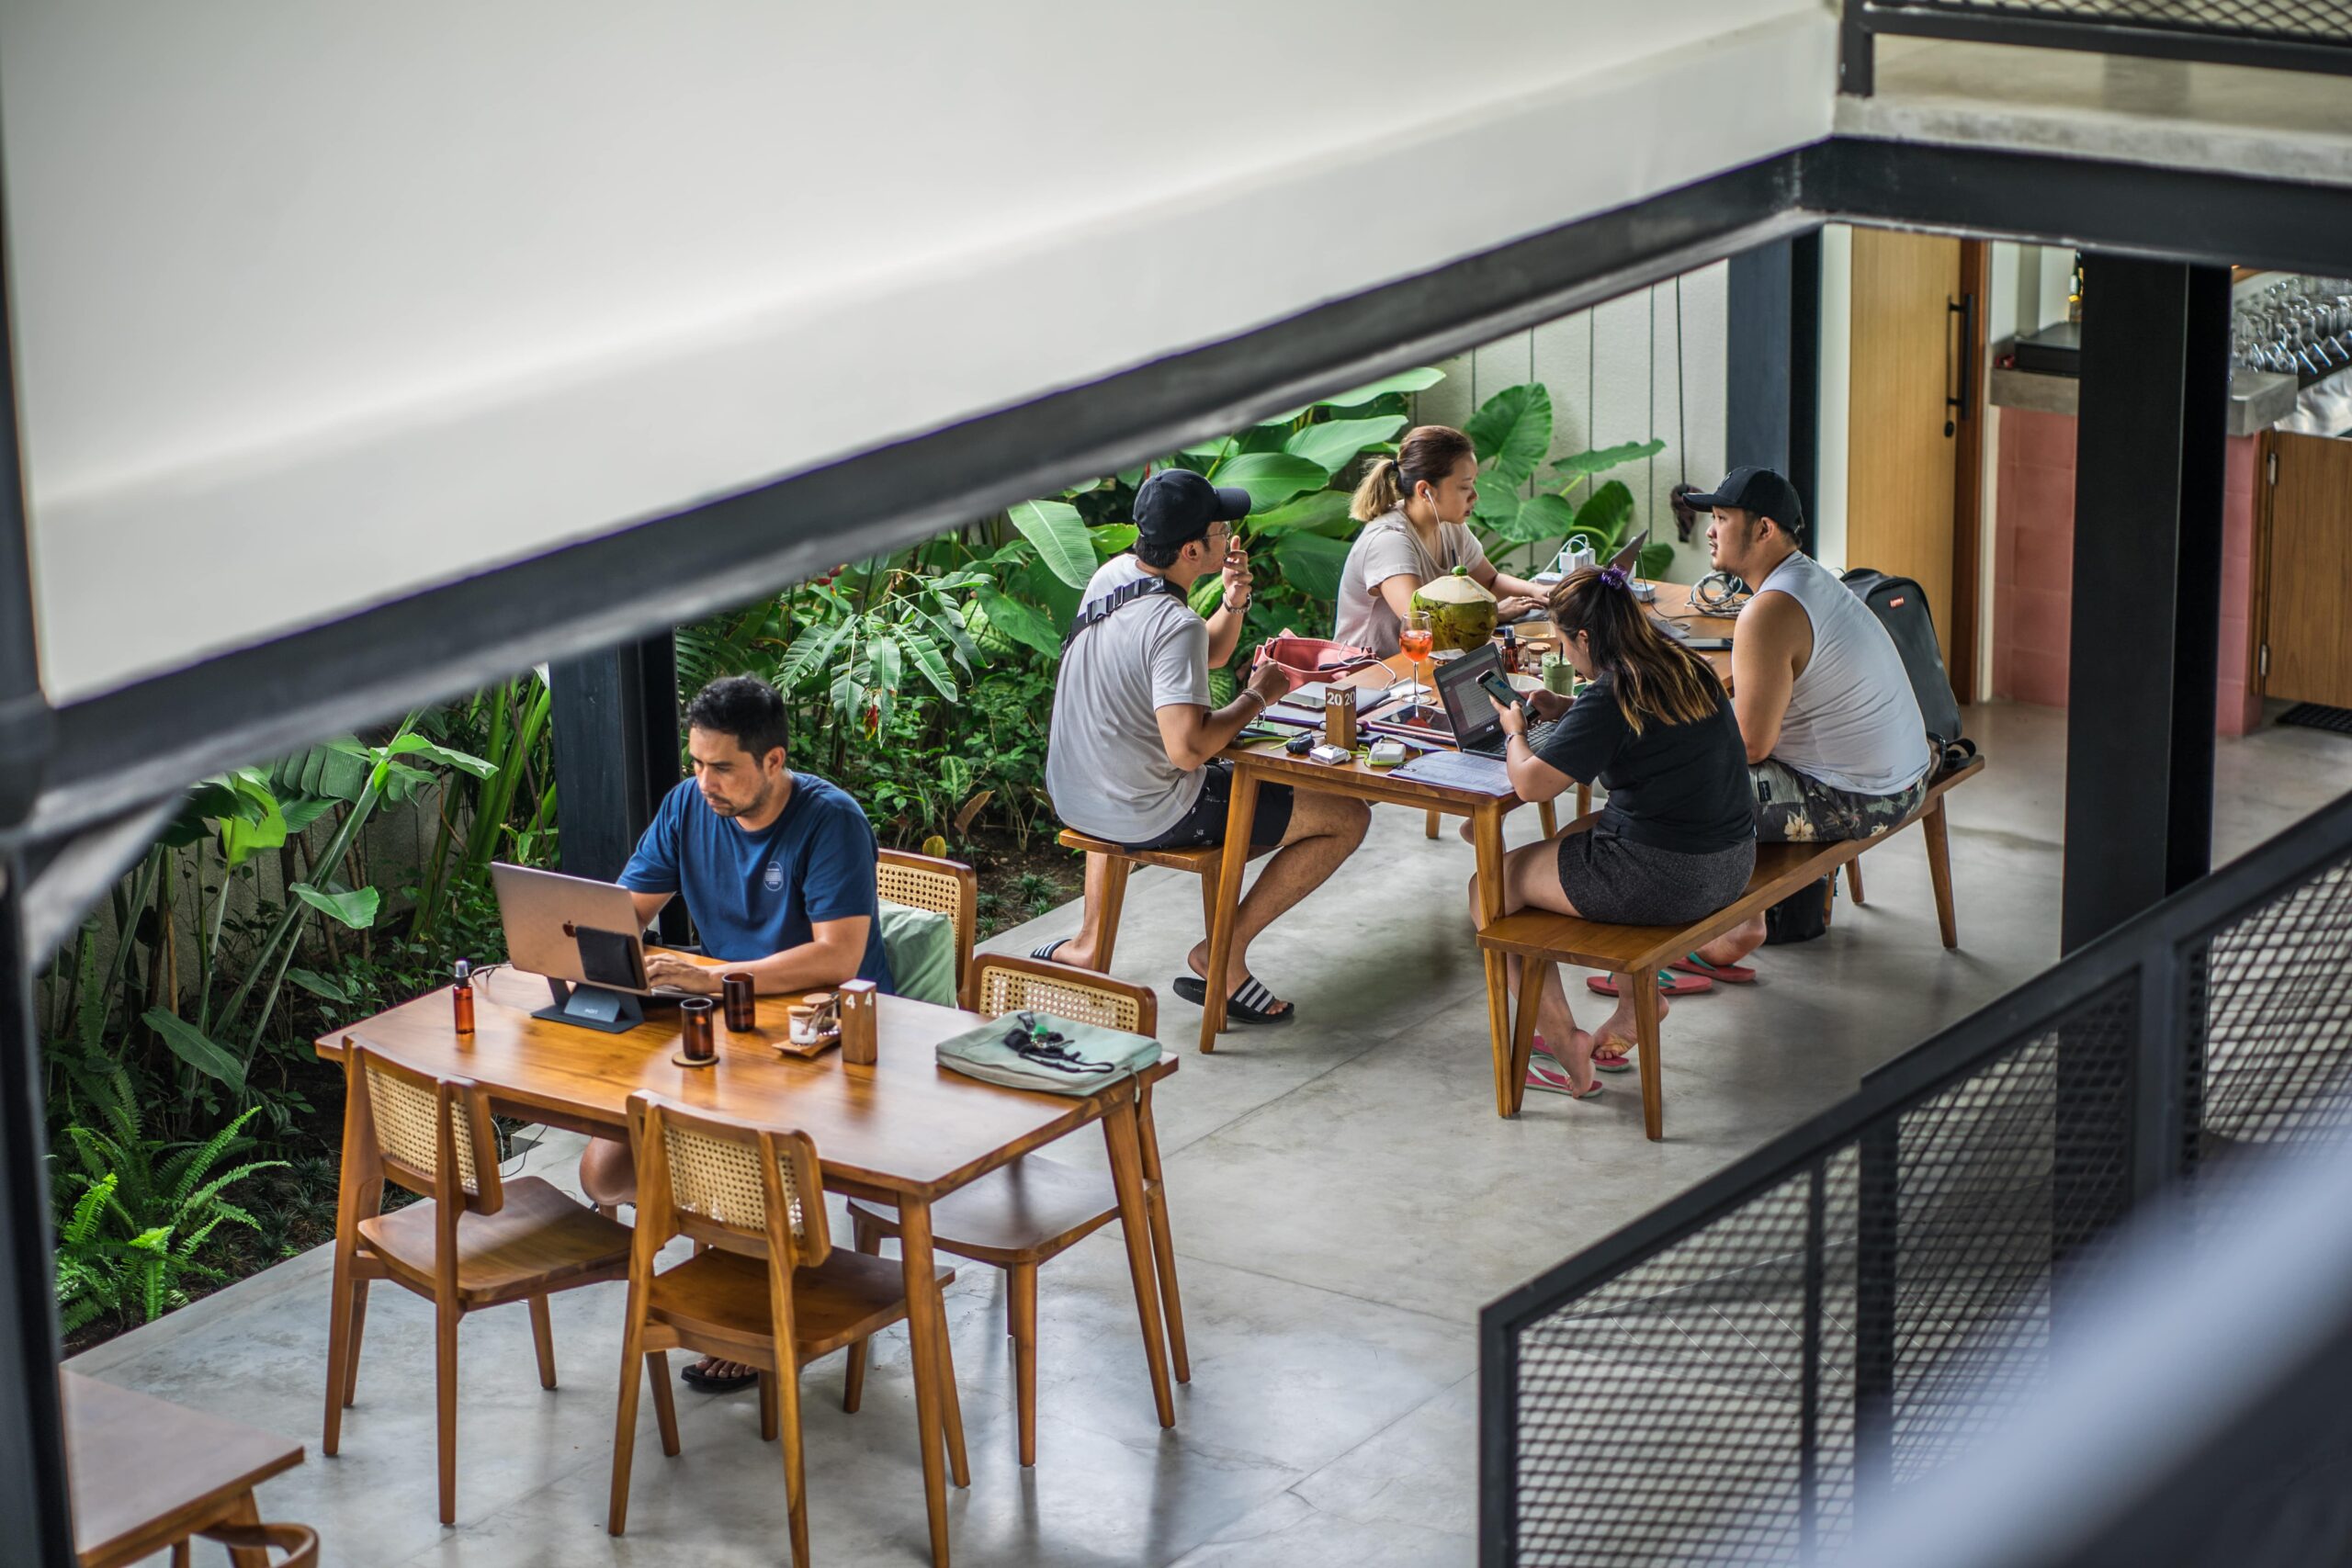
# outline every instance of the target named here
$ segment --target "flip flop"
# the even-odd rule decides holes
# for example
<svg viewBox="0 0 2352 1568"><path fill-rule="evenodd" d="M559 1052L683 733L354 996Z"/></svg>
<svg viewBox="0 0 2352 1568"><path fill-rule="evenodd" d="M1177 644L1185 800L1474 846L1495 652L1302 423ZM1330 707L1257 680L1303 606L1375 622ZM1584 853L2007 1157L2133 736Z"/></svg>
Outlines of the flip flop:
<svg viewBox="0 0 2352 1568"><path fill-rule="evenodd" d="M1033 950L1029 956L1036 960L1050 962L1055 962L1055 954L1062 945L1066 945L1075 938L1064 938L1051 941Z"/></svg>
<svg viewBox="0 0 2352 1568"><path fill-rule="evenodd" d="M1669 964L1669 968L1686 975L1701 976L1729 985L1748 985L1756 982L1758 973L1753 968L1735 964L1718 965L1708 962L1694 952Z"/></svg>
<svg viewBox="0 0 2352 1568"><path fill-rule="evenodd" d="M1704 993L1713 988L1713 981L1705 976L1694 973L1678 974L1663 969L1658 971L1659 995L1670 998ZM1593 976L1587 978L1588 988L1594 993L1613 998L1620 995L1616 976Z"/></svg>
<svg viewBox="0 0 2352 1568"><path fill-rule="evenodd" d="M1287 1024L1297 1015L1295 1003L1279 1013L1266 1010L1279 1000L1254 976L1227 999L1227 1023L1271 1026ZM1170 985L1177 997L1198 1005L1205 1005L1206 983L1197 976L1178 976Z"/></svg>
<svg viewBox="0 0 2352 1568"><path fill-rule="evenodd" d="M1634 1065L1631 1059L1632 1043L1620 1042L1616 1037L1605 1037L1597 1043L1590 1064L1597 1072L1618 1073L1633 1071ZM1552 1055L1539 1032L1533 1038L1533 1050L1548 1057ZM1623 1050L1612 1049L1621 1043L1625 1046Z"/></svg>
<svg viewBox="0 0 2352 1568"><path fill-rule="evenodd" d="M1575 1091L1568 1074L1547 1053L1539 1057L1531 1057L1524 1086L1530 1089L1559 1094L1573 1100L1581 1100L1600 1096L1605 1086L1597 1080L1584 1092Z"/></svg>

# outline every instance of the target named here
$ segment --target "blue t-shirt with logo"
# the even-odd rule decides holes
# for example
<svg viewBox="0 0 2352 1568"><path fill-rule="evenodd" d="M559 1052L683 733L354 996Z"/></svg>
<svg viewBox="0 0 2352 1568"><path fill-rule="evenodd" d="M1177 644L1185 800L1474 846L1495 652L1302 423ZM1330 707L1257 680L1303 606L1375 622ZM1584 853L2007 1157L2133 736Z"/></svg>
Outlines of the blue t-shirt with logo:
<svg viewBox="0 0 2352 1568"><path fill-rule="evenodd" d="M858 976L891 990L878 910L876 839L863 811L850 795L821 777L796 772L787 805L774 823L753 833L713 811L694 779L682 782L665 799L618 880L632 892L681 893L707 954L723 960L749 962L813 941L812 923L863 915L873 920Z"/></svg>

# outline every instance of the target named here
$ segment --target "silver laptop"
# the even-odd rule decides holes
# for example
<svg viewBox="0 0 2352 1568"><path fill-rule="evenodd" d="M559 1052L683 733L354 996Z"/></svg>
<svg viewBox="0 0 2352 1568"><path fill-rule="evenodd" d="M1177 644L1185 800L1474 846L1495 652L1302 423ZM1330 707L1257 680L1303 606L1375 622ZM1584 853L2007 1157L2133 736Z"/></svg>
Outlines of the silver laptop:
<svg viewBox="0 0 2352 1568"><path fill-rule="evenodd" d="M673 1000L687 994L677 987L651 986L646 976L642 931L631 893L617 885L502 863L492 863L492 876L512 967L547 977L556 1003L532 1015L616 1032L642 1021L641 997Z"/></svg>
<svg viewBox="0 0 2352 1568"><path fill-rule="evenodd" d="M1606 566L1623 571L1629 579L1639 580L1639 559L1649 540L1649 530L1645 528L1633 536L1611 558Z"/></svg>

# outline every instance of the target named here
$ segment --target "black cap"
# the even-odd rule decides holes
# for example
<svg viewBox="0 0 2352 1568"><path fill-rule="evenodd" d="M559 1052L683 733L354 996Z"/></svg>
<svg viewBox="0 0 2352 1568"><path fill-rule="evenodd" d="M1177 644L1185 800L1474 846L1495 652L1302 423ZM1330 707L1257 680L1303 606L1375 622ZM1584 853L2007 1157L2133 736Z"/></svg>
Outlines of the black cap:
<svg viewBox="0 0 2352 1568"><path fill-rule="evenodd" d="M1804 526L1803 508L1794 489L1784 477L1767 468L1745 467L1732 470L1712 493L1689 493L1682 499L1698 512L1721 507L1736 509L1771 519L1793 538L1800 536Z"/></svg>
<svg viewBox="0 0 2352 1568"><path fill-rule="evenodd" d="M1141 538L1159 544L1179 545L1204 536L1213 522L1235 521L1246 516L1250 508L1250 494L1241 488L1215 486L1200 474L1186 469L1171 468L1154 473L1137 492L1132 517Z"/></svg>

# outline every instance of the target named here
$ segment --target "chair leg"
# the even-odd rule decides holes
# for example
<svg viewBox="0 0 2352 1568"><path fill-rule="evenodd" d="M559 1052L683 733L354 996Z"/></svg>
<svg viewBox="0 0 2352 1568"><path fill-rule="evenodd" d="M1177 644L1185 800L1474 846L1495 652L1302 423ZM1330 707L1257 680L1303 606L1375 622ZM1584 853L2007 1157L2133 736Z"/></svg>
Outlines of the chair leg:
<svg viewBox="0 0 2352 1568"><path fill-rule="evenodd" d="M1202 871L1200 891L1203 908L1204 939L1214 929L1222 883L1219 865L1213 863Z"/></svg>
<svg viewBox="0 0 2352 1568"><path fill-rule="evenodd" d="M776 1383L778 1374L762 1371L758 1375L759 1404L762 1438L763 1442L776 1440L778 1417Z"/></svg>
<svg viewBox="0 0 2352 1568"><path fill-rule="evenodd" d="M1631 978L1634 991L1645 1134L1650 1141L1662 1141L1662 1066L1660 1056L1660 1019L1657 972L1652 967ZM1621 986L1629 977L1620 976Z"/></svg>
<svg viewBox="0 0 2352 1568"><path fill-rule="evenodd" d="M855 1414L860 1407L870 1348L870 1339L859 1339L847 1348L842 1400L843 1413ZM872 1224L862 1213L853 1210L854 1249L861 1253L879 1255L880 1237Z"/></svg>
<svg viewBox="0 0 2352 1568"><path fill-rule="evenodd" d="M956 1380L948 1327L943 1316L934 1348L937 1382L941 1394L941 1423L950 1478L956 1487L968 1488L971 1483L960 1407L960 1397Z"/></svg>
<svg viewBox="0 0 2352 1568"><path fill-rule="evenodd" d="M1169 1341L1171 1371L1176 1382L1189 1383L1189 1364L1166 1194L1148 1084L1139 1091L1137 1109L1140 1160L1147 1185L1146 1201L1150 1226L1161 1309Z"/></svg>
<svg viewBox="0 0 2352 1568"><path fill-rule="evenodd" d="M444 1526L456 1524L458 1377L458 1326L460 1312L455 1302L436 1303L436 1383L439 1519Z"/></svg>
<svg viewBox="0 0 2352 1568"><path fill-rule="evenodd" d="M171 1568L191 1568L191 1540L184 1538L173 1544L171 1555Z"/></svg>
<svg viewBox="0 0 2352 1568"><path fill-rule="evenodd" d="M347 1409L355 1403L356 1381L370 1281L364 1278L355 1280L350 1314L350 1337L346 1354L343 1404Z"/></svg>
<svg viewBox="0 0 2352 1568"><path fill-rule="evenodd" d="M1134 863L1121 857L1090 853L1090 863L1101 861L1099 904L1089 911L1095 932L1094 953L1096 972L1109 973L1123 911L1124 897Z"/></svg>
<svg viewBox="0 0 2352 1568"><path fill-rule="evenodd" d="M808 1568L810 1556L805 1490L805 1471L797 1366L780 1369L774 1381L778 1404L787 1497L788 1530L795 1568ZM789 1347L778 1346L779 1362L791 1361Z"/></svg>
<svg viewBox="0 0 2352 1568"><path fill-rule="evenodd" d="M352 1336L353 1262L350 1249L339 1242L334 1257L330 1295L330 1333L322 1451L331 1457L338 1452L341 1419L351 1378L349 1364L356 1352Z"/></svg>
<svg viewBox="0 0 2352 1568"><path fill-rule="evenodd" d="M1543 834L1547 839L1555 836L1558 830L1555 801L1547 799L1539 803L1539 819Z"/></svg>
<svg viewBox="0 0 2352 1568"><path fill-rule="evenodd" d="M1434 840L1440 837L1441 818L1442 814L1436 809L1430 809L1426 812L1425 835L1429 840Z"/></svg>
<svg viewBox="0 0 2352 1568"><path fill-rule="evenodd" d="M1550 961L1523 956L1521 962L1521 977L1516 1016L1513 1027L1510 1066L1510 1112L1515 1118L1523 1109L1526 1084L1541 998L1548 971L1552 968Z"/></svg>
<svg viewBox="0 0 2352 1568"><path fill-rule="evenodd" d="M1949 950L1957 948L1958 940L1944 800L1940 795L1931 802L1922 818L1942 943Z"/></svg>
<svg viewBox="0 0 2352 1568"><path fill-rule="evenodd" d="M625 1530L640 1382L648 1359L642 1351L642 1332L633 1312L624 1332L608 1506L608 1533L618 1538Z"/></svg>
<svg viewBox="0 0 2352 1568"><path fill-rule="evenodd" d="M1037 1267L1034 1262L1010 1265L1007 1273L1016 1371L1016 1393L1020 1464L1026 1468L1035 1464L1035 1329Z"/></svg>
<svg viewBox="0 0 2352 1568"><path fill-rule="evenodd" d="M1136 1297L1151 1387L1159 1425L1164 1428L1174 1428L1176 1419L1160 1314L1155 1310L1152 1298L1156 1284L1138 1137L1133 1110L1124 1105L1114 1107L1102 1119L1120 1213L1121 1229L1129 1260L1131 1283Z"/></svg>
<svg viewBox="0 0 2352 1568"><path fill-rule="evenodd" d="M644 1356L646 1374L651 1389L657 1419L657 1429L665 1457L676 1458L681 1450L673 1392L666 1351L654 1351Z"/></svg>
<svg viewBox="0 0 2352 1568"><path fill-rule="evenodd" d="M542 1389L552 1390L558 1386L550 1318L548 1297L542 1293L529 1297L528 1302Z"/></svg>
<svg viewBox="0 0 2352 1568"><path fill-rule="evenodd" d="M1863 907L1865 900L1859 855L1847 863L1846 870L1849 895L1856 907Z"/></svg>

